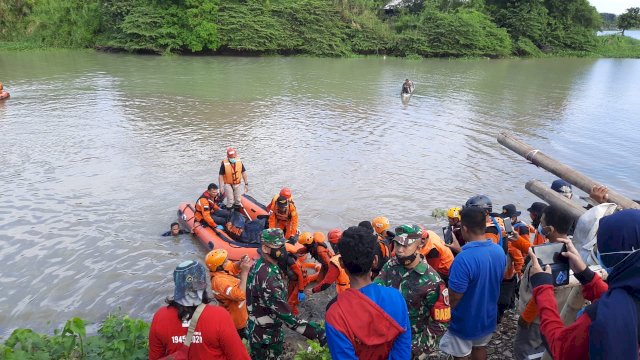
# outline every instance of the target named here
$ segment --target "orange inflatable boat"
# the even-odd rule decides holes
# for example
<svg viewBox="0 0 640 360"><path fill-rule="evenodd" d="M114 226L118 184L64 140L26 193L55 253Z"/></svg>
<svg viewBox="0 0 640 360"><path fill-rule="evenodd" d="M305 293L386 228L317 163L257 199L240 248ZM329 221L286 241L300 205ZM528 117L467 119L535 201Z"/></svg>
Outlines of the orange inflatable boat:
<svg viewBox="0 0 640 360"><path fill-rule="evenodd" d="M0 100L4 100L9 98L10 96L11 95L7 92L5 91L1 91L3 92L0 92Z"/></svg>
<svg viewBox="0 0 640 360"><path fill-rule="evenodd" d="M178 219L184 229L192 232L206 249L210 250L217 249L225 249L228 253L229 259L234 261L241 259L245 254L256 260L259 256L257 252L258 244L252 244L242 243L234 240L224 231L216 228L204 227L195 222L194 217L195 212L193 203L183 203L179 205L178 214ZM267 215L266 207L248 195L243 195L241 201L244 208L243 214L250 220L254 220L260 215ZM303 246L296 243L296 247Z"/></svg>

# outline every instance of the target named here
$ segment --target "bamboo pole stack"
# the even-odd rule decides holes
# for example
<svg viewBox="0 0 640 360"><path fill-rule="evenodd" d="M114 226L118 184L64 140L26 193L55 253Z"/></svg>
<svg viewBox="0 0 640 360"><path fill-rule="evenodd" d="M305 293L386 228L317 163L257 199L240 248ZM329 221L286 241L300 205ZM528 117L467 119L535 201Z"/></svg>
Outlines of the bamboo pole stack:
<svg viewBox="0 0 640 360"><path fill-rule="evenodd" d="M535 165L540 167L552 173L584 191L589 194L593 187L600 184L570 167L561 163L518 139L510 133L506 132L501 132L497 138L498 142L502 145L518 154ZM609 201L615 203L621 207L627 209L640 209L640 204L633 201L610 189L609 188L608 195Z"/></svg>

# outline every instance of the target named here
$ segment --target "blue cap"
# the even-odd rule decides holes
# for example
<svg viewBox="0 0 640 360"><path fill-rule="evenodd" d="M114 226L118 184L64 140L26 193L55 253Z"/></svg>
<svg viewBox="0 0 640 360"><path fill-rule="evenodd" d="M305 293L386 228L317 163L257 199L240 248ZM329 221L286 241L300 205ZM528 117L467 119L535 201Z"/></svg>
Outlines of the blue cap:
<svg viewBox="0 0 640 360"><path fill-rule="evenodd" d="M551 189L559 193L563 193L567 194L572 193L572 188L571 184L570 184L564 180L560 179L554 180L551 186Z"/></svg>

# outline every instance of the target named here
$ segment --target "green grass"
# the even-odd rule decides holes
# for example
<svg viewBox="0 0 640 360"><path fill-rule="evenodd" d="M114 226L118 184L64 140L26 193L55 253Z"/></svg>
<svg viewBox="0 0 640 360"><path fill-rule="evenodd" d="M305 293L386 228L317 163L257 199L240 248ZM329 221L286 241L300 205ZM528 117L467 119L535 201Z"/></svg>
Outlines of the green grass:
<svg viewBox="0 0 640 360"><path fill-rule="evenodd" d="M36 44L31 42L17 41L0 41L0 50L15 51L21 51L39 49L45 49L49 47L47 47L41 44Z"/></svg>
<svg viewBox="0 0 640 360"><path fill-rule="evenodd" d="M640 40L634 39L629 37L617 35L609 35L605 36L598 37L598 46L595 52L597 56L608 58L640 58Z"/></svg>

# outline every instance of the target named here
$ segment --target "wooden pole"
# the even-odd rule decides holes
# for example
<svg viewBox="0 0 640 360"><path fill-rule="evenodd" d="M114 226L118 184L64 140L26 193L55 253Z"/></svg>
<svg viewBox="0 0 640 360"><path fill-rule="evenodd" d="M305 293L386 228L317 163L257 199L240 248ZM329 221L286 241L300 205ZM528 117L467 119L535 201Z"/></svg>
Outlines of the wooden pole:
<svg viewBox="0 0 640 360"><path fill-rule="evenodd" d="M538 180L531 180L526 183L525 188L532 193L551 205L560 209L569 214L576 221L580 216L586 212L585 208L580 207L577 203L559 194L542 182Z"/></svg>
<svg viewBox="0 0 640 360"><path fill-rule="evenodd" d="M497 138L498 142L502 145L518 154L537 166L541 167L586 192L590 193L593 186L600 184L571 168L546 155L540 151L523 142L508 132L501 132ZM633 201L610 189L609 188L608 195L609 201L615 203L625 209L640 209L640 204Z"/></svg>

